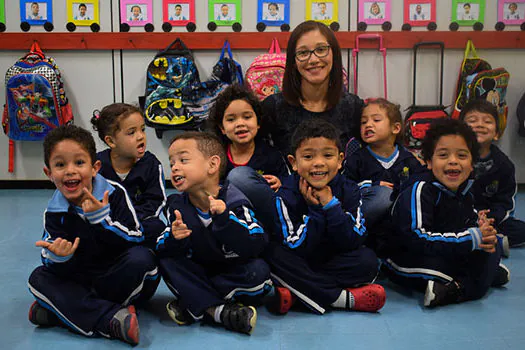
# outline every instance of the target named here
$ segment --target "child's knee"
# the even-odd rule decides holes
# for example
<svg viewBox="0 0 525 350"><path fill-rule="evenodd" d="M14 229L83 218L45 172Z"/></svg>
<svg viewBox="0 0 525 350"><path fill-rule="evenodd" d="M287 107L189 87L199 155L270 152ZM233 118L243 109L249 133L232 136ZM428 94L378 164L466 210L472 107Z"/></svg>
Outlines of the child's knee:
<svg viewBox="0 0 525 350"><path fill-rule="evenodd" d="M133 269L149 271L153 270L157 267L155 255L151 250L145 247L140 246L136 246L129 249L128 253L129 257L129 261L130 269L135 270Z"/></svg>

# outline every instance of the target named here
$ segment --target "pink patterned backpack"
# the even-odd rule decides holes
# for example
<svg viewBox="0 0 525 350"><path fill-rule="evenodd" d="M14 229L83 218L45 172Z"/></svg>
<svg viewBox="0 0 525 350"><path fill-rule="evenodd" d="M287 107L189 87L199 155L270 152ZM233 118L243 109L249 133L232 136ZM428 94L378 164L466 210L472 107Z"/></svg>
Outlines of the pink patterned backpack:
<svg viewBox="0 0 525 350"><path fill-rule="evenodd" d="M249 87L261 101L270 95L280 92L282 88L282 82L284 75L286 60L286 54L281 52L277 39L274 37L269 53L260 55L256 57L249 67L246 72L245 80Z"/></svg>

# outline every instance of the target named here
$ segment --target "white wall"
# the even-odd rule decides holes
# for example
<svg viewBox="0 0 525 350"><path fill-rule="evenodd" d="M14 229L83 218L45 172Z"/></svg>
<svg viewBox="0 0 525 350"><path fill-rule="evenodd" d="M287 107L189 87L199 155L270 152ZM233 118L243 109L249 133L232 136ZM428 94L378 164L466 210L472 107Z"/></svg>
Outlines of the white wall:
<svg viewBox="0 0 525 350"><path fill-rule="evenodd" d="M66 82L66 90L73 108L76 124L89 129L92 110L116 101L120 102L123 95L123 102L136 103L138 96L144 93L146 68L155 51L126 51L122 53L122 76L120 51L48 51L56 59ZM518 182L525 182L525 152L520 151L525 143L525 138L518 137L515 110L518 102L525 89L525 74L522 66L524 50L478 50L479 55L489 61L494 67L503 66L512 74L507 95L509 110L508 127L500 145L516 164ZM43 163L41 143L27 142L18 142L16 149L15 174L7 173L7 137L1 132L0 140L0 169L0 180L34 180L45 179L42 169ZM412 87L412 50L388 50L387 64L389 99L401 104L403 109L411 105ZM364 97L382 95L382 58L376 51L364 50L359 55L359 96ZM418 56L418 104L429 104L437 102L438 56L434 51L425 51ZM462 50L445 50L444 104L450 104L463 54ZM100 0L101 31L111 31L112 24L118 31L118 1ZM167 144L175 132L166 132L162 140L157 139L153 130L148 127L148 148L160 159L168 174ZM339 20L342 30L347 30L350 10L350 29L355 31L357 26L357 0L339 0ZM202 80L208 76L219 55L218 50L203 50L194 52ZM243 0L243 32L255 32L257 7L256 0ZM6 1L6 19L8 32L19 32L19 1ZM438 30L448 30L451 10L451 0L437 0L438 11L437 18ZM53 0L55 31L65 32L66 14L66 0ZM197 31L207 31L207 0L196 0ZM291 0L291 28L304 20L304 0ZM0 55L0 72L4 72L25 52L19 51L3 51ZM496 0L486 0L487 8L485 16L485 30L493 30L496 19ZM246 69L255 56L264 51L245 50L241 51L233 49L235 58ZM403 20L402 0L393 0L392 24L394 30L400 30ZM157 32L161 31L162 19L162 1L154 0L154 24ZM4 99L5 93L3 84L0 84L0 99ZM27 35L33 32L42 32L43 28L34 27ZM231 28L219 27L218 31L231 32ZM380 26L370 26L368 30L380 30ZM344 52L343 62L347 62L348 52ZM114 13L113 23L109 13L112 8ZM142 32L143 28L132 28L132 31ZM77 31L89 31L89 28L78 28ZM103 144L97 140L99 149L103 149ZM268 28L267 31L278 31L278 28ZM505 30L520 30L514 26ZM174 27L174 32L186 29ZM416 28L412 30L427 30L424 28ZM121 80L125 89L121 91Z"/></svg>

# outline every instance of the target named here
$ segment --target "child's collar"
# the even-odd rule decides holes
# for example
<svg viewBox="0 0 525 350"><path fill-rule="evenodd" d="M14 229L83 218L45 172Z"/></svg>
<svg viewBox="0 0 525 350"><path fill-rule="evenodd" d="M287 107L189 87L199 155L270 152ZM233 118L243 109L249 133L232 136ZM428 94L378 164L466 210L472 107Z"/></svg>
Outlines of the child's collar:
<svg viewBox="0 0 525 350"><path fill-rule="evenodd" d="M115 188L111 183L99 174L97 174L93 181L93 187L92 194L96 199L102 201L105 191L109 191L110 196L114 192ZM48 203L47 212L67 212L69 208L72 204L67 200L59 190L55 190L53 196Z"/></svg>
<svg viewBox="0 0 525 350"><path fill-rule="evenodd" d="M452 191L442 184L435 178L434 178L432 182L432 184L440 189L440 190L453 197L458 195L459 193L463 196L465 196L473 185L474 181L473 179L469 179L465 181L465 182L461 184L456 192Z"/></svg>

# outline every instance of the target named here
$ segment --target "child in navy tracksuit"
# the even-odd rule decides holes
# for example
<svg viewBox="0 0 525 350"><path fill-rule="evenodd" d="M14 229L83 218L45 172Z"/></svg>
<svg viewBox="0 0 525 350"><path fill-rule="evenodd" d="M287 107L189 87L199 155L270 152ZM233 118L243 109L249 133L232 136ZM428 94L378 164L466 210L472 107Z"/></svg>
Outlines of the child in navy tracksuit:
<svg viewBox="0 0 525 350"><path fill-rule="evenodd" d="M107 106L95 114L91 120L94 130L98 131L100 139L108 145L109 149L100 152L96 155L101 162L100 174L106 178L120 184L126 189L141 223L145 237L144 244L148 247L154 249L157 237L164 231L166 225L161 218L164 213L166 203L165 180L161 163L153 154L146 150L146 139L144 119L141 111L137 107L122 103L116 103Z"/></svg>
<svg viewBox="0 0 525 350"><path fill-rule="evenodd" d="M273 214L271 200L274 191L278 190L281 185L281 181L290 173L286 163L281 153L264 139L267 133L260 102L248 88L235 84L224 90L218 97L210 114L209 123L209 129L221 138L226 147L227 157L227 163L226 170L227 180L241 190L252 203L257 213L257 217L269 228L273 223Z"/></svg>
<svg viewBox="0 0 525 350"><path fill-rule="evenodd" d="M44 214L44 237L35 244L42 248L43 265L34 270L29 279L29 289L37 300L30 308L29 318L32 323L42 326L61 325L86 336L101 335L120 339L132 344L139 344L139 326L133 303L149 299L153 294L159 282L154 256L150 250L139 245L143 240L140 224L124 188L114 182L109 181L97 174L100 164L96 159L96 151L94 139L88 131L75 126L64 126L55 129L48 134L44 142L45 173L57 188Z"/></svg>
<svg viewBox="0 0 525 350"><path fill-rule="evenodd" d="M367 100L361 116L360 137L367 146L345 156L344 174L350 179L359 184L363 202L362 209L367 221L367 227L369 234L367 245L375 250L378 255L383 256L386 252L387 229L381 224L388 221L387 218L390 207L397 195L402 185L411 175L428 171L411 153L402 146L402 118L399 106L382 98Z"/></svg>
<svg viewBox="0 0 525 350"><path fill-rule="evenodd" d="M363 246L366 235L365 223L360 210L360 194L356 184L339 174L343 158L338 133L332 124L319 120L310 120L300 124L292 137L292 145L293 155L289 155L288 159L297 173L287 178L278 192L275 201L276 214L275 239L267 250L265 256L271 267L273 280L281 287L276 288L273 308L280 313L286 313L291 305L290 293L298 298L315 312L322 314L330 307L374 312L379 310L385 303L385 292L381 286L372 284L377 274L378 264L376 256L373 251Z"/></svg>
<svg viewBox="0 0 525 350"><path fill-rule="evenodd" d="M475 165L475 181L472 189L475 199L475 207L479 210L489 210L487 216L494 219L495 226L499 234L504 235L511 247L519 246L525 243L525 222L514 217L515 201L515 196L517 189L515 178L515 169L512 161L491 141L499 139L498 109L491 103L486 100L474 100L464 107L460 116L475 132L480 146L480 156ZM504 254L508 256L508 251L504 248Z"/></svg>
<svg viewBox="0 0 525 350"><path fill-rule="evenodd" d="M168 197L168 217L170 224L163 235L159 237L157 245L161 271L168 287L178 299L167 304L168 314L180 325L189 322L188 313L194 321L202 319L215 321L232 330L250 334L255 326L257 313L253 306L241 306L232 300L247 295L253 298L262 297L272 289L269 267L262 259L257 258L267 244L267 235L254 217L250 202L246 198L237 188L227 182L220 186L219 179L225 168L225 152L220 142L214 135L200 132L189 132L176 136L169 148L172 184L182 194L174 194Z"/></svg>
<svg viewBox="0 0 525 350"><path fill-rule="evenodd" d="M435 123L427 132L422 147L422 154L432 172L427 181L417 181L399 195L392 212L395 232L391 240L391 256L384 262L392 281L420 289L426 288L424 306L431 307L481 298L487 291L490 286L502 285L508 282L510 275L505 267L499 266L501 247L496 237L496 231L493 226L494 219L488 218L485 210L475 214L473 195L469 192L472 182L469 178L478 152L478 146L475 135L465 122L455 120L443 120Z"/></svg>

